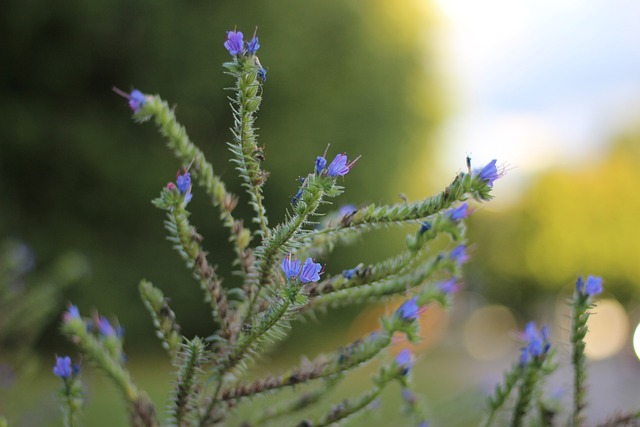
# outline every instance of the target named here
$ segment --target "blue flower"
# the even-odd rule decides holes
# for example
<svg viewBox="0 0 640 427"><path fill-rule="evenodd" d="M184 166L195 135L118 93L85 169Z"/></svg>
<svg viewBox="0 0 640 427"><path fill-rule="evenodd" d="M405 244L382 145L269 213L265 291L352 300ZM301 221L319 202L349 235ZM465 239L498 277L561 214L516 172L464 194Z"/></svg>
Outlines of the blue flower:
<svg viewBox="0 0 640 427"><path fill-rule="evenodd" d="M78 310L77 306L73 305L70 305L68 309L64 314L63 312L63 320L66 322L76 319L80 318L79 310Z"/></svg>
<svg viewBox="0 0 640 427"><path fill-rule="evenodd" d="M258 50L260 47L257 36L254 36L247 44L247 51L250 55L254 55Z"/></svg>
<svg viewBox="0 0 640 427"><path fill-rule="evenodd" d="M468 261L469 257L470 256L466 253L466 249L463 243L455 248L450 252L450 258L454 261L459 265L463 264Z"/></svg>
<svg viewBox="0 0 640 427"><path fill-rule="evenodd" d="M432 228L432 226L429 222L425 221L420 223L421 225L419 232L421 234L423 234Z"/></svg>
<svg viewBox="0 0 640 427"><path fill-rule="evenodd" d="M178 189L180 193L185 195L185 204L189 203L193 196L191 192L191 180L189 172L185 171L181 176L179 173L176 179L176 184Z"/></svg>
<svg viewBox="0 0 640 427"><path fill-rule="evenodd" d="M307 258L303 266L300 274L299 279L302 283L317 282L320 278L320 272L322 268L321 264L313 262L312 258Z"/></svg>
<svg viewBox="0 0 640 427"><path fill-rule="evenodd" d="M284 258L281 266L283 271L284 271L285 275L288 280L295 278L300 274L301 266L300 261L296 259L292 259L292 255L290 254Z"/></svg>
<svg viewBox="0 0 640 427"><path fill-rule="evenodd" d="M497 160L493 159L492 161L487 164L487 165L480 169L476 169L474 172L481 180L486 181L489 186L493 188L493 182L500 177L496 165Z"/></svg>
<svg viewBox="0 0 640 427"><path fill-rule="evenodd" d="M405 348L396 356L395 361L402 370L402 375L406 376L409 372L413 365L413 362L411 352Z"/></svg>
<svg viewBox="0 0 640 427"><path fill-rule="evenodd" d="M327 175L333 177L346 175L354 165L359 158L359 157L347 164L347 158L346 154L338 154L334 159L329 165L327 169Z"/></svg>
<svg viewBox="0 0 640 427"><path fill-rule="evenodd" d="M408 321L412 321L418 318L418 317L423 311L419 305L418 307L417 301L417 297L414 297L408 300L407 300L398 308L396 312L403 320Z"/></svg>
<svg viewBox="0 0 640 427"><path fill-rule="evenodd" d="M545 326L538 330L534 322L529 322L526 326L521 336L526 345L521 350L520 364L523 365L527 363L531 360L546 355L550 348L548 327Z"/></svg>
<svg viewBox="0 0 640 427"><path fill-rule="evenodd" d="M403 389L402 387L401 394L402 398L407 404L412 405L416 404L417 403L417 399L414 393L408 388L404 387Z"/></svg>
<svg viewBox="0 0 640 427"><path fill-rule="evenodd" d="M452 209L447 212L447 216L453 221L457 221L465 218L468 217L470 213L468 209L468 205L467 203L463 203L463 204L456 208Z"/></svg>
<svg viewBox="0 0 640 427"><path fill-rule="evenodd" d="M438 283L436 286L440 291L447 295L452 294L458 291L457 278L453 278L446 281Z"/></svg>
<svg viewBox="0 0 640 427"><path fill-rule="evenodd" d="M264 82L266 82L266 77L267 71L265 68L261 67L260 67L257 74L258 78L262 80Z"/></svg>
<svg viewBox="0 0 640 427"><path fill-rule="evenodd" d="M106 337L112 336L116 336L116 332L115 330L110 323L108 319L102 316L98 316L95 323L98 330L100 334Z"/></svg>
<svg viewBox="0 0 640 427"><path fill-rule="evenodd" d="M239 32L233 31L227 31L227 39L224 44L224 46L228 51L232 55L236 56L242 54L244 50L243 32Z"/></svg>
<svg viewBox="0 0 640 427"><path fill-rule="evenodd" d="M56 357L56 363L53 369L53 373L57 376L63 379L70 378L73 372L70 356L65 356L63 357Z"/></svg>
<svg viewBox="0 0 640 427"><path fill-rule="evenodd" d="M351 279L359 272L359 268L357 267L355 267L355 268L343 271L342 274L346 279Z"/></svg>
<svg viewBox="0 0 640 427"><path fill-rule="evenodd" d="M191 180L189 172L186 172L182 175L178 174L177 178L176 179L176 184L180 193L184 194L188 192L191 187Z"/></svg>
<svg viewBox="0 0 640 427"><path fill-rule="evenodd" d="M603 278L589 275L585 283L582 278L583 277L578 277L576 284L576 289L579 294L585 295L588 297L592 297L599 294L603 292Z"/></svg>
<svg viewBox="0 0 640 427"><path fill-rule="evenodd" d="M141 91L137 90L133 90L129 95L129 105L132 110L136 113L143 107L146 101L146 97L145 96Z"/></svg>
<svg viewBox="0 0 640 427"><path fill-rule="evenodd" d="M323 171L327 164L327 162L326 158L322 156L318 156L316 159L315 164L315 170L317 174L319 174Z"/></svg>
<svg viewBox="0 0 640 427"><path fill-rule="evenodd" d="M338 213L339 216L342 217L346 216L351 215L357 211L356 205L348 204L340 207Z"/></svg>

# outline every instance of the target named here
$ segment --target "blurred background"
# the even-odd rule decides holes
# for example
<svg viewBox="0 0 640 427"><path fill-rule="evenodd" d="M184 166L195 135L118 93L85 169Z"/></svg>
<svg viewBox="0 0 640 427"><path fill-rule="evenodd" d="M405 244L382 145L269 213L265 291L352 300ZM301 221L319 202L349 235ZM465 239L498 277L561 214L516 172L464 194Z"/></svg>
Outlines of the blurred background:
<svg viewBox="0 0 640 427"><path fill-rule="evenodd" d="M496 157L509 172L495 184L495 200L478 208L468 222L474 257L467 267L464 288L449 314L435 308L424 317L424 338L414 376L434 425L465 426L478 420L487 394L518 354L517 332L530 318L551 325L561 364L569 363L566 301L577 275L602 275L606 290L592 320L587 352L591 360L590 414L599 419L617 409L639 408L636 394L640 368L633 346L633 333L640 319L640 235L638 231L640 167L640 3L634 0L535 0L469 2L461 0L344 1L326 0L152 2L136 0L77 1L11 0L0 3L0 38L5 56L0 72L0 114L4 130L0 150L0 409L15 426L57 425L56 379L51 374L54 353L77 355L57 331L60 313L71 300L86 315L98 310L125 325L129 364L138 382L162 408L169 385L167 362L137 293L137 282L146 277L168 294L186 335L208 335L208 314L197 285L165 239L162 213L149 203L180 168L151 124L133 124L126 103L111 92L111 86L159 94L176 107L177 116L234 192L242 194L227 155L230 119L224 88L232 83L222 72L225 32L236 27L249 36L258 25L261 45L260 60L268 71L258 123L271 175L265 190L272 225L281 220L297 185L296 177L305 174L330 142L331 151L363 156L345 180L347 191L337 203L397 202L402 194L417 200L444 188L470 155L476 168ZM329 312L321 321L295 325L293 336L266 362L275 369L346 343L377 327L377 316L394 308L392 304ZM326 263L330 273L387 256L403 247L404 231L374 234L354 249L341 249ZM123 406L107 381L87 366L82 374L89 384L86 426L122 425L126 416L113 416ZM226 232L196 189L192 217L222 275L230 271ZM561 400L570 398L570 372L562 369L550 379L551 394ZM396 418L399 391L388 392L375 420ZM339 393L367 390L372 370L363 369ZM371 423L365 416L352 424Z"/></svg>

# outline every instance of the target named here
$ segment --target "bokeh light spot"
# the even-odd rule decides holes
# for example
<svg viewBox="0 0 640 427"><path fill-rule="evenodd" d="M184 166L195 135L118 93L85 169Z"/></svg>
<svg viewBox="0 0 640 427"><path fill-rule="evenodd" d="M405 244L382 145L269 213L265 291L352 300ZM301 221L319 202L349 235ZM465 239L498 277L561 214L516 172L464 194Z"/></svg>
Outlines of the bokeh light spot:
<svg viewBox="0 0 640 427"><path fill-rule="evenodd" d="M503 356L508 352L513 349L516 344L512 338L514 329L516 331L516 322L514 317L509 309L503 306L495 305L482 307L471 314L465 324L464 331L464 343L467 350L472 357L482 360L494 360Z"/></svg>
<svg viewBox="0 0 640 427"><path fill-rule="evenodd" d="M625 310L619 302L611 299L605 299L598 302L592 312L587 323L588 328L588 332L585 338L585 354L588 358L596 360L606 359L616 354L623 348L629 329L629 322Z"/></svg>

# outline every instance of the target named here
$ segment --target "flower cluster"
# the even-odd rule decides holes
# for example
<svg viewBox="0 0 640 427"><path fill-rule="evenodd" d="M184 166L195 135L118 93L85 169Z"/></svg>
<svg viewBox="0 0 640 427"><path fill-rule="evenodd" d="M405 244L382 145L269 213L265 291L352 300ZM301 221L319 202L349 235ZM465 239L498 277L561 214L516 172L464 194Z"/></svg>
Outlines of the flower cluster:
<svg viewBox="0 0 640 427"><path fill-rule="evenodd" d="M535 322L529 322L526 326L521 336L526 345L521 349L520 364L523 366L535 359L543 358L548 352L550 348L548 326L543 326L540 330L536 327Z"/></svg>
<svg viewBox="0 0 640 427"><path fill-rule="evenodd" d="M177 188L180 194L184 195L184 205L188 204L192 198L191 187L192 189L191 179L190 175L188 171L184 170L182 174L179 171L176 176L176 182L175 184L171 182L166 186L170 190Z"/></svg>
<svg viewBox="0 0 640 427"><path fill-rule="evenodd" d="M315 172L319 175L325 175L331 177L343 176L347 174L355 164L359 160L360 156L348 163L347 154L338 154L331 163L327 166L326 153L322 156L317 156L315 164Z"/></svg>
<svg viewBox="0 0 640 427"><path fill-rule="evenodd" d="M224 46L231 55L237 58L246 55L254 59L253 60L258 67L258 76L262 81L266 81L266 75L267 71L260 63L259 59L255 55L261 46L259 42L258 37L254 34L253 38L248 42L245 43L243 33L239 31L228 31L226 41L224 42Z"/></svg>
<svg viewBox="0 0 640 427"><path fill-rule="evenodd" d="M600 277L589 275L585 282L582 277L578 277L576 284L576 290L579 295L589 298L602 293L603 289L603 279Z"/></svg>
<svg viewBox="0 0 640 427"><path fill-rule="evenodd" d="M294 280L296 279L303 283L315 282L319 281L322 268L321 264L313 262L312 258L307 258L302 266L300 260L293 258L291 254L290 254L283 259L281 266L287 280Z"/></svg>

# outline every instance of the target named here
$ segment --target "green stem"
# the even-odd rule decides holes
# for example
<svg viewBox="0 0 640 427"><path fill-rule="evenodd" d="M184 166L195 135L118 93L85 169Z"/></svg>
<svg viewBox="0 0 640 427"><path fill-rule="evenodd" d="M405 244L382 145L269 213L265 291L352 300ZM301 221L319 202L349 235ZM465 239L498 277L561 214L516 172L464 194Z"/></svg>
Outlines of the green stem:
<svg viewBox="0 0 640 427"><path fill-rule="evenodd" d="M576 292L574 296L573 304L571 340L572 346L572 363L574 372L572 426L579 427L584 424L584 420L582 412L586 405L586 371L585 344L584 339L587 333L587 321L589 317L588 309L589 305L587 297Z"/></svg>

